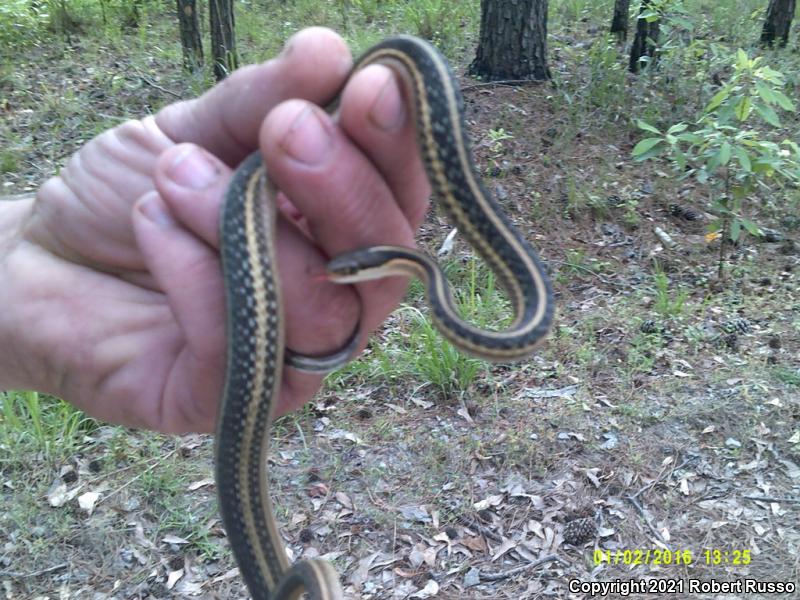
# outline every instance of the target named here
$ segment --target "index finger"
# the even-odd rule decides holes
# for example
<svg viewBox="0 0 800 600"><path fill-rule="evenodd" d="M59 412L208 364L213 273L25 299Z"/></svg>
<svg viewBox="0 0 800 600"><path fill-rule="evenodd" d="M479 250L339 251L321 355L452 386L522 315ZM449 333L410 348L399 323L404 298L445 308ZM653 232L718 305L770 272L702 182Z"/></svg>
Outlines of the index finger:
<svg viewBox="0 0 800 600"><path fill-rule="evenodd" d="M278 57L257 65L251 65L238 69L222 82L198 98L175 103L162 109L156 116L157 125L176 143L190 142L202 146L231 166L235 166L248 154L258 147L258 134L261 123L272 107L289 98L301 98L323 106L335 96L349 72L352 61L348 47L336 33L326 28L314 27L298 32L287 43L283 51Z"/></svg>

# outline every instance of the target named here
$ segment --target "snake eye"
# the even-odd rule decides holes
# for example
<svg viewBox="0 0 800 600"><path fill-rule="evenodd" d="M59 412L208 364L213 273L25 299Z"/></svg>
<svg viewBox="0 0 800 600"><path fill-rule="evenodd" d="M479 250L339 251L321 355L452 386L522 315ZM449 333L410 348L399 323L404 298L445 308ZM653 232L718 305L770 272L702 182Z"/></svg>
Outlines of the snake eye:
<svg viewBox="0 0 800 600"><path fill-rule="evenodd" d="M350 254L344 254L336 257L329 262L326 269L329 274L338 277L345 277L353 275L359 272L360 266L357 260Z"/></svg>

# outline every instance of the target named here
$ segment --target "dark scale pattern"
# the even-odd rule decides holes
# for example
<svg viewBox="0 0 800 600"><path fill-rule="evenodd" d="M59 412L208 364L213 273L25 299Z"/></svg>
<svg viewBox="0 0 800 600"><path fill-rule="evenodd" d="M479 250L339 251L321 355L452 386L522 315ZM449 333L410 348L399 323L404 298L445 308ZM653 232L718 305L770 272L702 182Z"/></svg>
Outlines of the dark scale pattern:
<svg viewBox="0 0 800 600"><path fill-rule="evenodd" d="M467 157L471 159L470 144L463 119L463 100L449 67L445 75L450 81L444 83L430 53L439 53L425 42L412 38L399 37L382 43L378 47L394 48L412 57L426 79L427 100L433 113L447 116L431 122L431 133L435 141L437 152L436 160L442 164L450 183L440 181L430 161L424 161L435 196L441 199L451 195L457 199L458 207L453 207L443 204L449 218L494 272L512 299L513 281L517 281L526 300L523 307L514 306L515 310L523 310L520 326L524 325L534 317L537 307L548 299L539 297L533 277L513 246L505 240L495 222L485 217L479 205L473 200L467 176L471 175L503 228L509 231L545 279L547 298L552 295L550 283L544 274L545 270L536 252L506 216L485 188L478 174L470 163L469 174L465 173L457 149L461 144L466 150ZM550 327L553 316L552 301L539 326L519 337L505 336L492 338L462 322L450 323L456 336L474 342L479 338L482 344L501 349L508 349L526 345L531 341L539 339ZM449 87L454 90L459 111L458 123L450 122L446 92ZM465 224L465 220L475 224L477 235ZM420 133L420 146L425 150L424 135ZM440 309L437 316L442 319L446 314ZM417 94L418 114L421 94ZM491 240L493 251L484 240ZM442 57L441 64L447 64Z"/></svg>
<svg viewBox="0 0 800 600"><path fill-rule="evenodd" d="M237 498L260 498L262 494L263 460L267 449L270 421L270 400L276 374L266 368L262 400L255 416L255 439L247 460L246 489L241 489L238 460L244 443L244 427L255 374L257 344L266 346L266 364L277 364L276 350L282 330L268 326L266 339L256 340L255 299L255 281L249 270L245 217L244 191L249 170L261 164L261 156L257 153L247 158L235 174L226 198L221 221L222 263L226 282L226 297L228 337L228 359L225 388L216 435L216 477L221 515L232 548L239 549L236 558L254 600L266 599L268 586L257 567L258 563L245 528L244 512ZM267 241L274 233L272 223L257 222L259 253L265 253ZM257 530L267 531L266 515L262 513L260 506L254 506L252 512ZM282 567L274 560L269 562L275 580L282 576ZM266 281L272 281L275 275L267 263L261 272Z"/></svg>

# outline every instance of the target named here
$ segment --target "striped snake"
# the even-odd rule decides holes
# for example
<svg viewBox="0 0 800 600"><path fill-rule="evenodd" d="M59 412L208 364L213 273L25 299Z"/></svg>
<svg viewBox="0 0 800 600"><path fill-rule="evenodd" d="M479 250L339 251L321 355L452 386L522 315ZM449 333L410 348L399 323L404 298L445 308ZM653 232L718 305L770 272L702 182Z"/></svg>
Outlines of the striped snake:
<svg viewBox="0 0 800 600"><path fill-rule="evenodd" d="M276 190L267 175L259 152L248 157L236 171L227 192L221 215L221 253L226 295L227 339L226 381L218 420L215 450L216 478L222 520L240 571L254 600L298 599L304 591L314 600L331 600L343 597L336 571L324 560L302 560L290 566L272 509L268 488L267 463L271 423L284 364L306 371L327 372L349 361L358 346L357 330L345 346L327 357L308 357L284 351L284 324L274 244ZM447 282L437 263L426 255L409 248L382 246L360 249L335 257L328 265L328 279L343 284L401 274L419 276L425 283L433 320L445 337L461 350L484 359L502 361L520 359L530 354L546 335L553 321L554 303L550 283L535 252L486 191L472 163L463 117L460 91L445 60L431 45L417 38L402 36L385 40L365 53L356 63L351 74L373 63L388 65L399 77L412 104L421 156L434 193L459 231L491 268L510 297L516 316L512 324L503 331L483 331L463 321L458 315Z"/></svg>

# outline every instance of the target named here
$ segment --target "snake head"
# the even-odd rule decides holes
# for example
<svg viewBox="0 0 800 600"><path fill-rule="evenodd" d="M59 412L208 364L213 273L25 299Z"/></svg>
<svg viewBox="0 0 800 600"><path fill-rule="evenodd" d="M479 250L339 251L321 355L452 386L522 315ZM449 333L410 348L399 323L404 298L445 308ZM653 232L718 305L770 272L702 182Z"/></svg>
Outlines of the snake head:
<svg viewBox="0 0 800 600"><path fill-rule="evenodd" d="M328 279L336 283L347 284L379 279L390 276L399 275L417 275L420 270L420 253L412 249L392 246L374 246L344 253L333 258L326 267Z"/></svg>

